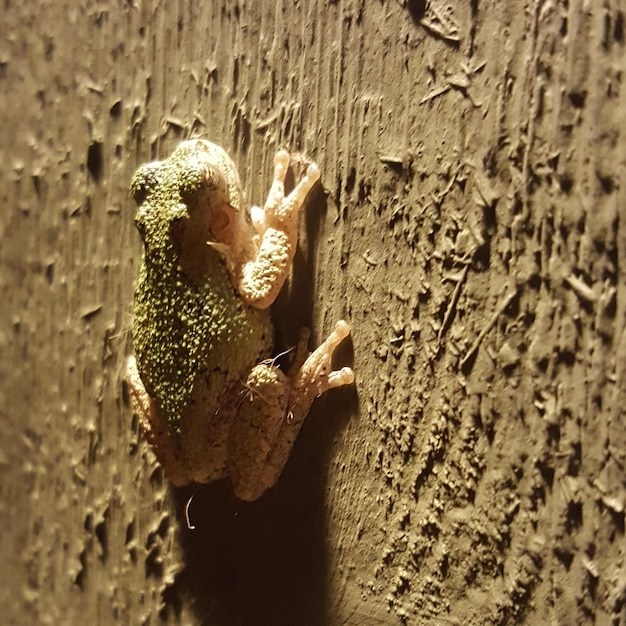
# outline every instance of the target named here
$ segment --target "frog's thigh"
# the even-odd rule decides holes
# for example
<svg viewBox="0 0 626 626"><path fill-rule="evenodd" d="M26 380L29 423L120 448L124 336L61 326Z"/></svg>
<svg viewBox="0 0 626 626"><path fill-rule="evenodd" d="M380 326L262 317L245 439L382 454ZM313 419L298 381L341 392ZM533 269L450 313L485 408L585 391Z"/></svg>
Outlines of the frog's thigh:
<svg viewBox="0 0 626 626"><path fill-rule="evenodd" d="M191 481L186 469L178 457L166 422L152 399L146 390L140 377L137 367L135 357L133 355L128 359L126 377L129 387L133 410L146 434L147 439L165 472L169 480L175 485L183 485Z"/></svg>
<svg viewBox="0 0 626 626"><path fill-rule="evenodd" d="M289 382L285 374L277 368L266 364L259 364L252 369L246 381L246 393L242 400L232 427L229 448L229 471L236 495L241 499L251 501L256 499L275 483L280 472L275 476L266 476L266 467L268 459L273 452L283 426L289 425L286 415L289 392Z"/></svg>

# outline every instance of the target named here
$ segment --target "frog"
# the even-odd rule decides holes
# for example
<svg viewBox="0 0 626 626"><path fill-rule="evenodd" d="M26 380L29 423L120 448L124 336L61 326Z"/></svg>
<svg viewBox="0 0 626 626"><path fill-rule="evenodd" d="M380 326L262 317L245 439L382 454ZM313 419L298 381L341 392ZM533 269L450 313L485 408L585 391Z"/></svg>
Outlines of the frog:
<svg viewBox="0 0 626 626"><path fill-rule="evenodd" d="M308 348L310 331L302 328L287 368L278 367L274 353L274 330L269 311L290 273L298 241L298 216L308 195L321 176L317 164L310 162L303 176L288 194L284 183L293 157L283 148L274 155L272 180L265 205L247 208L236 164L222 147L202 138L183 141L167 158L141 165L131 180L131 193L137 205L135 223L143 242L143 255L134 297L132 332L133 353L127 360L126 375L133 411L168 480L176 487L196 483L208 483L229 478L238 499L253 502L277 483L315 398L329 390L354 383L354 371L348 366L333 370L332 361L336 348L351 334L350 325L340 318L326 339L310 354Z"/></svg>

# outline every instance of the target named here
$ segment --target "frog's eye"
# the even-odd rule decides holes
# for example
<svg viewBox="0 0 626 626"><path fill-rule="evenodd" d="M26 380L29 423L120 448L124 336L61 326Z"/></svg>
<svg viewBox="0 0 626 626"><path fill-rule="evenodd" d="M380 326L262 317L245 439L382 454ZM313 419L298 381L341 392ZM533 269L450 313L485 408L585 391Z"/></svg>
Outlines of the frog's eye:
<svg viewBox="0 0 626 626"><path fill-rule="evenodd" d="M155 172L151 164L148 164L143 166L137 171L132 180L130 187L131 193L137 205L141 205L146 199L149 194L155 187L157 182Z"/></svg>
<svg viewBox="0 0 626 626"><path fill-rule="evenodd" d="M143 180L137 183L139 184L131 186L131 191L133 198L137 205L141 205L145 200L147 196L148 190L147 186Z"/></svg>
<svg viewBox="0 0 626 626"><path fill-rule="evenodd" d="M218 168L210 164L201 162L185 172L184 176L181 177L179 185L181 198L184 200L188 200L195 194L200 191L207 191L212 192L218 190L225 192L227 188L225 180L223 176Z"/></svg>

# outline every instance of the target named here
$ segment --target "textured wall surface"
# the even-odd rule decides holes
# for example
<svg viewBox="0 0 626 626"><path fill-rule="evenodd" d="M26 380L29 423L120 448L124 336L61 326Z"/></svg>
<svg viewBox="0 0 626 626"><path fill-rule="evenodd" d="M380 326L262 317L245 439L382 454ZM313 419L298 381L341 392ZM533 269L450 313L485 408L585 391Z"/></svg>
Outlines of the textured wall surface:
<svg viewBox="0 0 626 626"><path fill-rule="evenodd" d="M625 4L616 0L424 2L382 0L193 2L5 1L0 20L0 297L0 550L0 610L5 624L471 624L626 624L626 328L626 183ZM127 183L140 162L166 156L181 139L201 135L225 146L238 164L250 202L262 202L277 146L304 152L320 164L324 189L307 207L292 284L276 307L281 347L292 345L299 325L310 324L318 341L341 316L353 325L353 345L339 356L357 371L356 389L336 391L317 402L279 485L255 504L238 503L227 484L170 489L131 415L122 387L123 362L129 353L132 293L141 253ZM186 527L184 510L189 505L194 531Z"/></svg>

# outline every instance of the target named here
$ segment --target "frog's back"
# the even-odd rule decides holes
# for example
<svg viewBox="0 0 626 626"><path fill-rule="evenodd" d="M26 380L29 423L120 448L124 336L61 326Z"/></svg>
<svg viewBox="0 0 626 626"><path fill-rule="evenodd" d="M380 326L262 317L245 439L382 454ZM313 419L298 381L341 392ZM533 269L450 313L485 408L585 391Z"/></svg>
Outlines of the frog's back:
<svg viewBox="0 0 626 626"><path fill-rule="evenodd" d="M181 143L168 159L142 165L133 178L131 189L138 206L135 220L144 242L144 256L135 298L133 330L133 341L139 373L148 392L157 403L168 422L175 430L199 376L216 383L236 380L271 348L271 330L268 313L249 308L240 299L228 274L224 257L207 242L212 239L209 225L212 207L225 203L240 209L241 193L239 179L233 162L222 148L205 140L194 140Z"/></svg>
<svg viewBox="0 0 626 626"><path fill-rule="evenodd" d="M255 309L244 304L232 286L223 263L216 252L212 250L213 262L203 284L195 285L176 269L168 275L144 265L141 272L135 298L133 333L133 344L142 380L170 423L175 429L199 376L208 382L213 378L216 384L223 385L245 379L250 368L269 355L272 343L272 330L268 312Z"/></svg>

